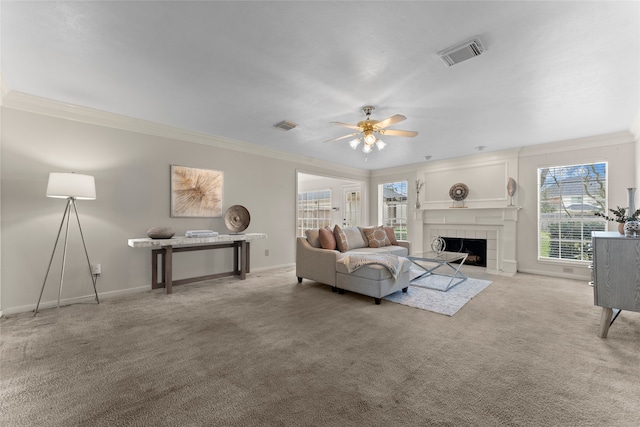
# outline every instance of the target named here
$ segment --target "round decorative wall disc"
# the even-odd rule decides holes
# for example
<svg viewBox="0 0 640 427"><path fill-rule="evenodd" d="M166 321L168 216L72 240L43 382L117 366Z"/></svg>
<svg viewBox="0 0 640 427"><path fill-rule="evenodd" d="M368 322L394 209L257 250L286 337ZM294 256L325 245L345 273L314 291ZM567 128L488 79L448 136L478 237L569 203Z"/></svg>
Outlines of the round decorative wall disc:
<svg viewBox="0 0 640 427"><path fill-rule="evenodd" d="M229 207L225 213L224 218L226 227L231 231L236 233L244 231L248 226L250 222L250 215L247 209L240 205L234 205Z"/></svg>
<svg viewBox="0 0 640 427"><path fill-rule="evenodd" d="M450 198L455 201L460 201L464 200L468 196L469 190L467 186L465 184L461 183L457 183L453 185L452 185L450 189L449 194Z"/></svg>

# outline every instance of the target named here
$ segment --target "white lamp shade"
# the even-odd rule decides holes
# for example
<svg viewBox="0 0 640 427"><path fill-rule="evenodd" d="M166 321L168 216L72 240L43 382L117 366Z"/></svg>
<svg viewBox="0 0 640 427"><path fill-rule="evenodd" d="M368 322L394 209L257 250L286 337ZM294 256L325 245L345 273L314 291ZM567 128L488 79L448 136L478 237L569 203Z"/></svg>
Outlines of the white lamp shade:
<svg viewBox="0 0 640 427"><path fill-rule="evenodd" d="M46 196L53 198L67 198L71 197L76 199L85 200L92 200L96 199L95 180L93 176L73 173L50 173L47 188Z"/></svg>
<svg viewBox="0 0 640 427"><path fill-rule="evenodd" d="M373 145L374 144L376 140L376 137L372 132L368 131L370 132L365 132L364 140L365 144L369 145Z"/></svg>
<svg viewBox="0 0 640 427"><path fill-rule="evenodd" d="M360 143L361 142L360 138L358 138L351 140L349 143L351 147L351 148L355 150Z"/></svg>

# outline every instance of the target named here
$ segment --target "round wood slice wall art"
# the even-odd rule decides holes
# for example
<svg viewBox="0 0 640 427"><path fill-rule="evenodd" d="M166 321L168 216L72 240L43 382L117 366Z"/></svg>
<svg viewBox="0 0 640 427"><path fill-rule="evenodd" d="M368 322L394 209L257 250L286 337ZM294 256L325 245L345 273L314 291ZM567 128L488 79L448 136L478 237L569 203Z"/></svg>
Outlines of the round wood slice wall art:
<svg viewBox="0 0 640 427"><path fill-rule="evenodd" d="M240 205L234 205L228 208L224 216L225 224L228 229L233 232L238 233L244 231L248 226L250 222L250 215L247 209Z"/></svg>
<svg viewBox="0 0 640 427"><path fill-rule="evenodd" d="M449 194L450 198L455 201L461 201L465 200L468 195L469 191L468 187L465 184L461 183L457 183L453 185L452 185L450 189Z"/></svg>

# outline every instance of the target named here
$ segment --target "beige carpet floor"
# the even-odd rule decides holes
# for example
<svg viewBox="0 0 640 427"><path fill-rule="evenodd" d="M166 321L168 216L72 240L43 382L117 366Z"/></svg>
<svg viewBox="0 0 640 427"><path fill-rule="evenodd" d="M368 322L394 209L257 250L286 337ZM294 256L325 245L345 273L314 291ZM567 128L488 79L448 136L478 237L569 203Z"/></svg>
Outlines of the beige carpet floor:
<svg viewBox="0 0 640 427"><path fill-rule="evenodd" d="M514 277L488 276L494 282L452 317L385 301L376 306L370 298L350 293L332 293L329 287L305 280L298 285L293 268L251 273L245 281L230 278L176 287L172 296L157 290L83 304L44 310L34 318L29 312L0 318L0 426L517 426L640 426L640 313L623 313L612 326L606 341L597 337L601 309L593 305L592 288L582 281L518 274ZM483 270L471 267L464 270L469 277L486 278Z"/></svg>

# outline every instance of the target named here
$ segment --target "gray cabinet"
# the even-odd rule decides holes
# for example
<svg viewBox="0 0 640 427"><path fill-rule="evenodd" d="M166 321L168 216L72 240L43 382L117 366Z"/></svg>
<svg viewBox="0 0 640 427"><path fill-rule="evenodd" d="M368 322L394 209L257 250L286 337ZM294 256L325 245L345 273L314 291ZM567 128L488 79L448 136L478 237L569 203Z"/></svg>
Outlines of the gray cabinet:
<svg viewBox="0 0 640 427"><path fill-rule="evenodd" d="M594 292L594 304L603 307L599 337L606 338L612 319L614 309L640 312L640 238L626 237L616 232L594 232L592 236Z"/></svg>

